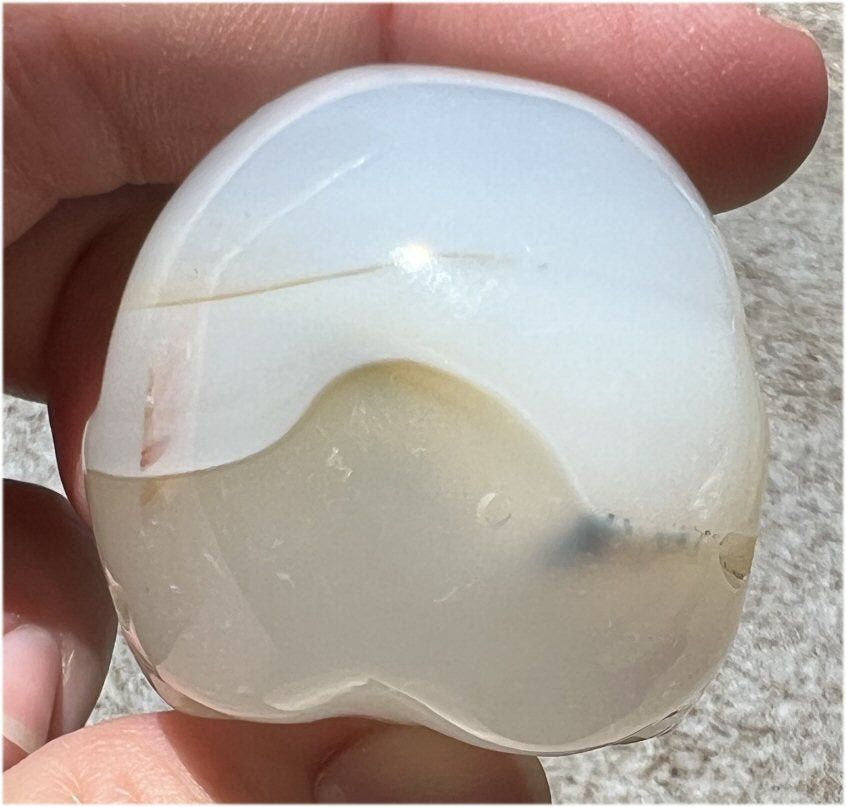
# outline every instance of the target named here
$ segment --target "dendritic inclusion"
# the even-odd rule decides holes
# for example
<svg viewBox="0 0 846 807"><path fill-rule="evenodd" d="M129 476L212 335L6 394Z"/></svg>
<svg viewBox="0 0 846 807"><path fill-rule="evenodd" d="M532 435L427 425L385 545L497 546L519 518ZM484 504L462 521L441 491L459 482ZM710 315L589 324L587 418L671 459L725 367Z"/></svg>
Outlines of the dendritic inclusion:
<svg viewBox="0 0 846 807"><path fill-rule="evenodd" d="M171 704L197 713L286 722L349 714L420 723L471 742L525 752L565 753L660 733L673 725L712 677L735 635L754 549L766 452L765 428L731 269L702 202L670 158L633 124L594 101L544 85L460 71L396 67L360 69L321 79L264 108L207 158L168 204L138 258L112 336L100 401L85 433L86 487L98 544L124 631L146 672Z"/></svg>

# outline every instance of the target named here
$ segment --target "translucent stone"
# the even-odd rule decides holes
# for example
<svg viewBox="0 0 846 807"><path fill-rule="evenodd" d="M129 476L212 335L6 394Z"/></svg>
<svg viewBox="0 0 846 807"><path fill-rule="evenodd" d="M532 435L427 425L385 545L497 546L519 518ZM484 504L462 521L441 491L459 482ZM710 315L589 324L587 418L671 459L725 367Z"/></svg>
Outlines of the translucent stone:
<svg viewBox="0 0 846 807"><path fill-rule="evenodd" d="M100 400L85 433L86 486L98 545L122 625L143 667L161 694L178 709L287 723L350 714L421 723L469 742L513 751L563 753L651 736L671 728L714 675L737 629L757 534L766 452L766 430L733 272L708 211L690 182L663 149L632 122L597 101L561 89L511 78L438 68L366 67L321 78L268 105L237 129L199 165L162 212L137 259L112 334Z"/></svg>

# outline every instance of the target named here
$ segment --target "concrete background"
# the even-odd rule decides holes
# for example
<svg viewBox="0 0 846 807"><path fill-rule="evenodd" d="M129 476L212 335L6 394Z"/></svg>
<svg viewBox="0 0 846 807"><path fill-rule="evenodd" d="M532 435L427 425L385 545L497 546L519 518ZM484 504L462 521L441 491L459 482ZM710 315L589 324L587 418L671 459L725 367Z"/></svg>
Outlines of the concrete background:
<svg viewBox="0 0 846 807"><path fill-rule="evenodd" d="M839 4L782 4L769 9L799 22L814 34L826 54L831 80L831 105L825 128L813 154L792 179L766 198L718 219L739 277L758 371L770 418L772 459L761 536L751 579L744 620L726 664L693 711L675 732L652 741L544 761L556 802L842 802L842 565L841 548L842 442L841 405L842 381L842 30ZM5 396L4 475L60 489L44 407ZM116 647L111 669L91 723L122 714L165 708L143 678L121 638Z"/></svg>

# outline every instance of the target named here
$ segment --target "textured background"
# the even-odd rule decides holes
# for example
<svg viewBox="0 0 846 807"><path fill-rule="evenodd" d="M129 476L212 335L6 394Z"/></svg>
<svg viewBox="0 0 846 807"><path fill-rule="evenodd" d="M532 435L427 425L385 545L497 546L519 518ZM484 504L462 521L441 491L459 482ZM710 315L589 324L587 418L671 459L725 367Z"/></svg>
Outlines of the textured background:
<svg viewBox="0 0 846 807"><path fill-rule="evenodd" d="M770 418L772 459L761 537L751 580L743 624L724 667L696 707L675 732L652 741L544 761L557 802L839 802L842 798L842 611L841 506L842 214L842 30L839 4L783 5L768 8L809 28L825 51L831 79L831 104L825 128L813 154L791 180L764 199L718 219L739 276L757 366ZM5 396L4 475L60 489L44 407ZM142 676L122 640L118 641L110 673L91 722L121 714L165 708Z"/></svg>

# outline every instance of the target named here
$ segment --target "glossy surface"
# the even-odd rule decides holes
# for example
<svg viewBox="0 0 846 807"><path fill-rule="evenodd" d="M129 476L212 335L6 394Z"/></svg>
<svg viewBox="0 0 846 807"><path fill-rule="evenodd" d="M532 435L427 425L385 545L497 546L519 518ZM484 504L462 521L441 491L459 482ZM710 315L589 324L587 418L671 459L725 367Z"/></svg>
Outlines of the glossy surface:
<svg viewBox="0 0 846 807"><path fill-rule="evenodd" d="M715 672L736 630L756 536L767 436L733 275L709 215L678 167L634 124L585 97L529 82L441 68L358 69L316 81L259 111L200 165L163 212L138 258L113 333L100 402L86 432L87 488L98 544L129 639L162 694L180 707L281 722L350 713L421 722L472 742L519 750L561 754L655 732L693 700Z"/></svg>

